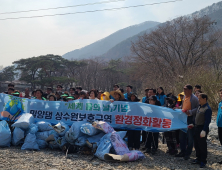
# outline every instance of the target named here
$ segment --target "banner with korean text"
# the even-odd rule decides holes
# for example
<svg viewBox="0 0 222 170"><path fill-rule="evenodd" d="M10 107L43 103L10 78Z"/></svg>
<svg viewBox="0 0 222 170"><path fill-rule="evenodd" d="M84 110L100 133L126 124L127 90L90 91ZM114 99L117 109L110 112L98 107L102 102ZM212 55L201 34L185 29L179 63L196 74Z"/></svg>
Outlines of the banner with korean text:
<svg viewBox="0 0 222 170"><path fill-rule="evenodd" d="M156 132L162 132L171 130L182 129L187 129L187 116L179 110L175 110L163 107L146 104L138 102L120 102L114 101L112 104L110 101L94 100L86 99L82 100L80 99L69 102L53 101L45 101L33 99L20 98L5 94L0 94L0 113L1 111L0 120L6 120L15 117L15 121L24 113L31 113L34 117L36 121L47 121L56 124L61 121L71 126L73 122L80 121L104 121L110 124L112 127L120 129L127 129L142 130Z"/></svg>

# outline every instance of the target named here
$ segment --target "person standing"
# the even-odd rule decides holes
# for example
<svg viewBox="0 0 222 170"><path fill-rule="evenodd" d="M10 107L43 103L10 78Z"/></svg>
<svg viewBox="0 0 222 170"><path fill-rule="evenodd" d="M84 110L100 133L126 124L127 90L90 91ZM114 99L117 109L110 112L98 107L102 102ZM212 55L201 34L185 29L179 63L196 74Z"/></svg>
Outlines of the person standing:
<svg viewBox="0 0 222 170"><path fill-rule="evenodd" d="M24 98L32 99L31 98L29 88L26 88L25 90L25 94Z"/></svg>
<svg viewBox="0 0 222 170"><path fill-rule="evenodd" d="M204 168L206 166L207 160L206 161L207 157L207 136L209 132L209 125L211 121L212 111L207 101L208 101L208 96L205 94L204 93L200 93L198 97L199 102L200 106L198 108L195 119L195 128L194 126L195 133L194 142L196 153L196 159L191 162L194 164L200 164L200 168Z"/></svg>
<svg viewBox="0 0 222 170"><path fill-rule="evenodd" d="M129 97L132 92L133 87L131 85L127 85L129 86L126 86L126 92L128 92L124 94L125 99L128 101L129 99Z"/></svg>
<svg viewBox="0 0 222 170"><path fill-rule="evenodd" d="M129 150L133 150L134 147L136 149L134 150L139 150L140 146L140 139L141 131L135 130L129 130L127 131L128 137L128 144ZM139 102L140 100L135 93L131 93L128 97L128 101L133 102Z"/></svg>
<svg viewBox="0 0 222 170"><path fill-rule="evenodd" d="M161 104L162 107L165 103L165 100L166 96L162 87L159 87L157 90L157 95L156 93L157 100L159 100Z"/></svg>
<svg viewBox="0 0 222 170"><path fill-rule="evenodd" d="M218 131L218 136L221 144L222 146L222 100L219 104L218 109L217 118L216 123L217 121ZM222 89L220 89L220 93L219 93L221 100L222 98ZM221 162L217 162L220 164L222 164L222 161L219 161Z"/></svg>
<svg viewBox="0 0 222 170"><path fill-rule="evenodd" d="M151 96L148 96L148 94L149 88L146 88L145 91L145 97L142 98L142 103L146 103L144 102Z"/></svg>
<svg viewBox="0 0 222 170"><path fill-rule="evenodd" d="M182 108L182 111L188 116L187 119L187 124L190 125L194 125L194 121L196 112L198 107L199 107L199 102L197 97L193 94L192 95L193 89L193 88L190 84L184 86L184 94L185 94L183 102L181 107L177 107L180 109ZM184 157L185 161L189 159L193 149L194 137L194 128L189 128L186 133L181 130L179 135L180 141L180 146L181 152L178 154L174 156L178 157Z"/></svg>

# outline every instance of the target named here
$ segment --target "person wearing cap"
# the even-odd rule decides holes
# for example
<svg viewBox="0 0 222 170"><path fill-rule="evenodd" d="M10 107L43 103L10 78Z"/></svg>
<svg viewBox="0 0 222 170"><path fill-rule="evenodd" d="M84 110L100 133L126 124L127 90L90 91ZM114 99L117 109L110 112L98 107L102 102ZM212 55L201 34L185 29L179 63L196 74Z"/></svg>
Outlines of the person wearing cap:
<svg viewBox="0 0 222 170"><path fill-rule="evenodd" d="M63 95L61 95L62 99L62 101L67 101L67 97L69 97L69 95L67 91L66 92L65 91Z"/></svg>
<svg viewBox="0 0 222 170"><path fill-rule="evenodd" d="M178 108L182 106L182 104L184 97L184 92L180 92L182 93L178 94L178 98L177 102L176 107L178 107Z"/></svg>
<svg viewBox="0 0 222 170"><path fill-rule="evenodd" d="M140 131L136 130L129 130L127 131L128 135L128 146L129 150L133 150L133 147L135 150L139 150L140 146L140 139L141 131L139 130ZM128 97L128 101L131 102L139 102L140 100L140 98L139 100L136 93L131 93Z"/></svg>
<svg viewBox="0 0 222 170"><path fill-rule="evenodd" d="M168 149L167 153L171 154L169 155L174 155L178 153L177 146L176 131L166 131L168 132L164 132L164 137L165 137ZM177 97L173 95L170 95L170 96L166 98L166 107L170 108L174 108L176 105L177 101Z"/></svg>
<svg viewBox="0 0 222 170"><path fill-rule="evenodd" d="M72 96L68 96L66 99L67 102L73 101L74 99L74 97Z"/></svg>
<svg viewBox="0 0 222 170"><path fill-rule="evenodd" d="M218 107L217 118L216 122L218 127L218 137L221 145L222 147L222 101L219 103ZM222 93L222 89L220 89L219 94L221 100L222 100ZM222 164L222 161L219 161L221 162L217 162L220 164Z"/></svg>
<svg viewBox="0 0 222 170"><path fill-rule="evenodd" d="M189 127L193 127L194 125L195 115L199 106L199 102L197 97L193 94L192 95L193 89L194 88L190 85L188 84L184 86L184 94L185 94L183 102L181 107L177 107L180 109L182 109L182 112L187 115L187 123ZM193 149L194 139L194 128L188 128L187 133L186 133L181 130L180 133L180 148L181 152L180 153L175 156L177 157L184 157L185 161L186 160L190 159L190 155L191 155Z"/></svg>
<svg viewBox="0 0 222 170"><path fill-rule="evenodd" d="M36 91L36 95L35 99L42 100L46 100L43 96L43 91L41 89L37 89Z"/></svg>
<svg viewBox="0 0 222 170"><path fill-rule="evenodd" d="M146 88L145 91L145 97L142 98L142 103L146 103L144 102L151 96L148 96L148 94L149 88Z"/></svg>
<svg viewBox="0 0 222 170"><path fill-rule="evenodd" d="M110 95L114 97L114 99L110 99L111 102L116 101L126 101L126 100L123 94L120 90L115 90L117 91L112 91L111 90Z"/></svg>
<svg viewBox="0 0 222 170"><path fill-rule="evenodd" d="M114 84L113 87L113 91L121 90L120 89L120 88L118 84ZM110 95L110 99L113 99L114 101L114 96ZM111 93L110 92L110 94L111 94Z"/></svg>
<svg viewBox="0 0 222 170"><path fill-rule="evenodd" d="M145 143L146 149L145 153L150 153L154 154L156 153L158 148L158 144L159 132L148 132L146 138L146 145ZM157 99L157 97L153 95L154 96L150 96L149 99L149 104L153 105L157 105L158 104Z"/></svg>
<svg viewBox="0 0 222 170"><path fill-rule="evenodd" d="M19 97L20 95L20 91L19 90L15 90L12 94L14 96Z"/></svg>
<svg viewBox="0 0 222 170"><path fill-rule="evenodd" d="M200 168L204 168L206 166L207 160L207 136L209 132L209 124L211 123L212 111L207 101L208 101L208 97L206 94L202 93L200 93L198 97L199 103L200 104L197 110L195 120L195 128L194 126L195 133L194 142L196 153L196 159L191 162L194 164L200 164Z"/></svg>
<svg viewBox="0 0 222 170"><path fill-rule="evenodd" d="M162 107L165 103L165 101L166 95L165 95L163 87L158 87L157 90L157 95L156 93L157 100L159 100L161 104Z"/></svg>
<svg viewBox="0 0 222 170"><path fill-rule="evenodd" d="M128 100L130 95L132 92L133 87L131 85L127 85L126 88L126 92L128 92L124 94L125 99Z"/></svg>
<svg viewBox="0 0 222 170"><path fill-rule="evenodd" d="M109 96L110 98L110 93L108 92L103 92L105 93L101 94L101 100L105 100L108 101L110 100Z"/></svg>

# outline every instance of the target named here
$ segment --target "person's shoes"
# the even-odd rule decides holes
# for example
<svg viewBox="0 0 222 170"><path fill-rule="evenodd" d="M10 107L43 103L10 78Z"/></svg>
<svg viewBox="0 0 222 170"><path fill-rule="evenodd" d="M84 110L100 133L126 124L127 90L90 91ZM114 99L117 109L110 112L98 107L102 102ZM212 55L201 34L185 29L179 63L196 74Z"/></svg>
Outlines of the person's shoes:
<svg viewBox="0 0 222 170"><path fill-rule="evenodd" d="M151 153L151 149L145 149L147 150L143 153Z"/></svg>
<svg viewBox="0 0 222 170"><path fill-rule="evenodd" d="M133 150L133 148L131 147L129 147L129 150Z"/></svg>
<svg viewBox="0 0 222 170"><path fill-rule="evenodd" d="M200 161L196 159L194 159L194 161L193 159L191 163L194 164L200 164Z"/></svg>
<svg viewBox="0 0 222 170"><path fill-rule="evenodd" d="M222 164L222 161L221 161L219 162L218 163L218 164Z"/></svg>
<svg viewBox="0 0 222 170"><path fill-rule="evenodd" d="M205 163L201 162L200 164L200 168L203 168L207 165Z"/></svg>
<svg viewBox="0 0 222 170"><path fill-rule="evenodd" d="M172 150L168 153L171 155L176 155L178 152L178 150Z"/></svg>
<svg viewBox="0 0 222 170"><path fill-rule="evenodd" d="M190 156L186 155L185 157L184 155L184 160L186 160L190 159Z"/></svg>
<svg viewBox="0 0 222 170"><path fill-rule="evenodd" d="M181 152L180 153L175 155L175 157L184 157L185 155L185 153Z"/></svg>

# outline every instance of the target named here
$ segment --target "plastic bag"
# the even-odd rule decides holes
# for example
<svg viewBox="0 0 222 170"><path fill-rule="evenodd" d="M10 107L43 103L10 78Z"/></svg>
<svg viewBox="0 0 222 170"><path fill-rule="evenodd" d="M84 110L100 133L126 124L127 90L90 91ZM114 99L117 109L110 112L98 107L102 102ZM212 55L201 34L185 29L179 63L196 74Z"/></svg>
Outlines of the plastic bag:
<svg viewBox="0 0 222 170"><path fill-rule="evenodd" d="M57 131L56 133L54 130L49 130L51 131L38 132L36 133L36 137L37 139L46 140L49 136L53 134L55 136L53 137L58 137Z"/></svg>
<svg viewBox="0 0 222 170"><path fill-rule="evenodd" d="M112 146L111 142L109 138L109 136L111 135L107 134L103 136L100 141L97 149L95 155L96 156L100 159L105 160L104 157L105 154L110 152L110 150Z"/></svg>
<svg viewBox="0 0 222 170"><path fill-rule="evenodd" d="M74 122L69 130L66 132L65 137L66 141L71 144L74 144L76 139L79 138L79 137L85 135L81 132L80 128L83 123L81 122Z"/></svg>
<svg viewBox="0 0 222 170"><path fill-rule="evenodd" d="M100 121L95 121L94 123L93 121L93 125L92 123L93 127L95 127L97 129L101 130L106 133L111 133L115 130L106 122Z"/></svg>
<svg viewBox="0 0 222 170"><path fill-rule="evenodd" d="M129 158L129 161L134 161L140 159L144 159L145 157L143 153L141 151L133 150L134 151L130 151L130 153L126 153L125 156L126 154Z"/></svg>
<svg viewBox="0 0 222 170"><path fill-rule="evenodd" d="M98 134L100 132L102 132L91 125L93 124L87 123L86 123L84 124L80 127L81 132L87 135L92 136Z"/></svg>
<svg viewBox="0 0 222 170"><path fill-rule="evenodd" d="M34 123L34 119L33 115L29 113L24 113L26 114L22 114L22 116L11 126L16 127L23 129L24 130L28 130L31 124Z"/></svg>
<svg viewBox="0 0 222 170"><path fill-rule="evenodd" d="M37 143L36 139L36 135L34 134L29 133L26 137L25 140L24 144L23 144L21 149L24 150L39 150L39 145Z"/></svg>
<svg viewBox="0 0 222 170"><path fill-rule="evenodd" d="M60 149L62 149L62 148L67 142L65 139L64 135L63 137L61 137L55 138L55 140Z"/></svg>
<svg viewBox="0 0 222 170"><path fill-rule="evenodd" d="M58 143L54 140L55 141L50 141L49 143L49 147L52 149L58 149L59 147Z"/></svg>
<svg viewBox="0 0 222 170"><path fill-rule="evenodd" d="M41 122L37 122L36 125L37 125L40 132L49 131L54 129L51 127L51 123L43 121L39 121Z"/></svg>
<svg viewBox="0 0 222 170"><path fill-rule="evenodd" d="M35 124L31 124L27 133L31 133L34 134L38 132L38 126Z"/></svg>
<svg viewBox="0 0 222 170"><path fill-rule="evenodd" d="M114 132L113 131L110 137L111 142L118 156L119 155L123 155L130 152L127 146L123 140L118 133Z"/></svg>
<svg viewBox="0 0 222 170"><path fill-rule="evenodd" d="M65 136L65 133L69 130L69 126L63 122L59 122L59 123L53 126L51 126L58 134L58 135L62 137L63 136Z"/></svg>
<svg viewBox="0 0 222 170"><path fill-rule="evenodd" d="M25 133L24 132L22 129L16 127L13 132L12 143L14 145L18 145L24 142Z"/></svg>
<svg viewBox="0 0 222 170"><path fill-rule="evenodd" d="M48 145L48 143L44 140L38 139L36 140L38 145L40 149L43 149L47 147Z"/></svg>
<svg viewBox="0 0 222 170"><path fill-rule="evenodd" d="M4 120L2 121L0 121L0 146L3 147L8 147L10 146L11 138L11 132L7 122Z"/></svg>
<svg viewBox="0 0 222 170"><path fill-rule="evenodd" d="M88 137L87 140L91 143L96 143L100 141L100 140L105 134L106 133L102 132L97 135Z"/></svg>
<svg viewBox="0 0 222 170"><path fill-rule="evenodd" d="M75 141L75 145L79 146L83 146L86 145L86 141L88 136L86 135L80 137Z"/></svg>

